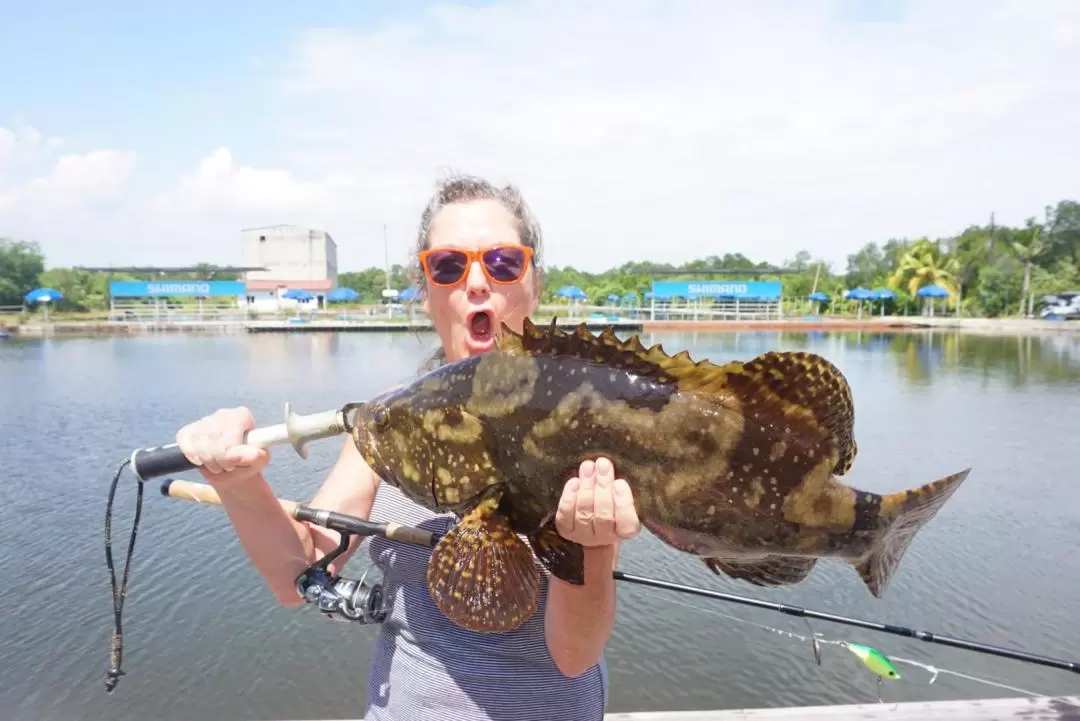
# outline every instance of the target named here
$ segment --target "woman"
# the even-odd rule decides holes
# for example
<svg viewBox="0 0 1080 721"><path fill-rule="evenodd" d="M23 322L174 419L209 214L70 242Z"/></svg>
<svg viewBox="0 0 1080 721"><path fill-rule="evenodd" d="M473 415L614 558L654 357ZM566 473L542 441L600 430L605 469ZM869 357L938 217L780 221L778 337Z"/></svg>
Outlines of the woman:
<svg viewBox="0 0 1080 721"><path fill-rule="evenodd" d="M505 634L480 634L452 625L438 609L427 591L424 576L429 550L374 538L369 555L384 568L390 611L377 640L369 679L367 719L396 720L547 719L602 719L608 695L603 653L615 617L614 570L620 540L635 536L640 528L629 486L615 475L609 459L583 459L577 478L567 479L555 519L560 535L585 546L585 585L573 586L544 572L539 608L522 627ZM539 266L541 231L520 194L512 187L498 189L478 178L455 177L440 185L421 217L416 266L426 309L442 343L436 361L454 361L491 350L500 323L520 331L525 317L537 308L542 282ZM267 451L242 445L243 434L256 424L247 408L222 409L180 430L176 441L219 494L244 549L282 605L300 604L294 581L304 568L337 547L337 533L291 520L282 510L261 472L269 458ZM336 464L310 504L367 518L449 529L455 519L423 509L378 479L350 442L345 441ZM347 554L333 564L337 572Z"/></svg>

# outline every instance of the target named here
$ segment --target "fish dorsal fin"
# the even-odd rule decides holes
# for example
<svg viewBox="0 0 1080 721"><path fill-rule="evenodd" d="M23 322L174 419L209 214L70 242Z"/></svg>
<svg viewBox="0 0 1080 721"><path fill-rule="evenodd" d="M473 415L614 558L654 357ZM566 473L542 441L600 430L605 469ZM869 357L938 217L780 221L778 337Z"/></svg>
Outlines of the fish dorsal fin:
<svg viewBox="0 0 1080 721"><path fill-rule="evenodd" d="M779 411L808 430L832 441L837 458L833 472L841 476L850 469L857 450L853 435L854 411L850 387L839 369L823 357L803 351L791 352L771 351L745 362L733 361L719 365L707 360L694 361L687 350L669 356L660 344L645 348L637 334L620 341L611 325L596 336L583 322L570 332L560 329L554 319L546 329L525 318L522 333L516 333L504 324L497 343L500 350L517 355L536 355L569 356L627 370L663 383L675 384L683 392L737 400L742 404L753 403Z"/></svg>
<svg viewBox="0 0 1080 721"><path fill-rule="evenodd" d="M706 395L721 392L726 389L725 366L718 366L708 361L695 362L685 350L673 356L667 355L660 343L646 348L636 334L623 341L615 335L613 326L608 326L599 334L593 334L583 322L570 331L558 328L555 318L546 329L525 318L522 333L517 333L504 324L496 342L499 350L516 355L549 355L553 357L571 357L629 371L660 382L677 384L679 389Z"/></svg>
<svg viewBox="0 0 1080 721"><path fill-rule="evenodd" d="M821 356L803 351L789 352L770 351L741 364L739 368L729 367L731 385L740 385L735 378L741 376L749 386L748 390L772 400L771 405L781 404L788 407L784 414L799 416L804 422L809 421L830 437L838 457L832 471L837 475L844 475L850 468L858 451L854 436L854 407L850 388L841 370Z"/></svg>

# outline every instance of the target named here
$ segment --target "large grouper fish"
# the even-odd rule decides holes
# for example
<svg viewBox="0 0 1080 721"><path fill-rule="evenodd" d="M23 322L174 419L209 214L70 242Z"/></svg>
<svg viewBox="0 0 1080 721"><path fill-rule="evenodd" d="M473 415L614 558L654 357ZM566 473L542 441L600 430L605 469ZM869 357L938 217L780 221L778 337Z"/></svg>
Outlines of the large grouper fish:
<svg viewBox="0 0 1080 721"><path fill-rule="evenodd" d="M852 488L835 479L848 471L855 456L853 395L842 373L826 359L808 352L768 352L746 362L693 361L686 350L670 357L659 344L646 349L636 335L621 341L610 327L596 336L583 324L571 332L526 321L520 334L503 325L493 351L444 365L361 405L349 425L353 442L379 477L430 510L455 513L459 520L434 546L427 572L429 591L444 614L455 624L475 631L498 632L518 628L538 606L541 567L570 584L584 584L582 547L559 536L553 519L564 485L584 459L607 456L631 487L642 525L673 548L700 557L711 571L763 587L801 583L821 557L841 559L854 567L874 597L882 597L911 539L937 512L967 476L970 468L910 490L881 495Z"/></svg>

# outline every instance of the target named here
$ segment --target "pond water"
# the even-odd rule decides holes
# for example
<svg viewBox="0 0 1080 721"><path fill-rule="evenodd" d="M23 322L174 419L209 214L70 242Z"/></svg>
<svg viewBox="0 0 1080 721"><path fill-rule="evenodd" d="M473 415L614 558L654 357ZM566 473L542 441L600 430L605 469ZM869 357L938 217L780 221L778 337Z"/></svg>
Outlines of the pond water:
<svg viewBox="0 0 1080 721"><path fill-rule="evenodd" d="M222 406L249 405L261 424L279 423L286 400L301 414L336 407L405 379L432 350L430 334L195 336L4 341L0 346L0 501L5 510L0 546L0 679L0 708L5 719L213 719L358 718L363 714L368 653L375 629L327 622L310 608L278 608L237 544L222 509L161 498L154 483L148 487L124 618L126 676L111 697L103 688L113 607L102 546L105 502L111 475L132 449L171 441L179 425ZM884 600L873 600L851 568L825 561L800 586L766 590L711 575L700 562L671 550L646 533L624 547L620 566L628 572L1070 658L1080 656L1080 474L1080 337L969 337L937 330L920 334L818 333L645 333L643 341L717 360L747 359L767 349L805 349L823 354L845 371L854 392L859 456L846 482L879 493L911 487L971 466L966 484L912 543ZM620 585L618 622L609 649L610 711L725 708L876 701L876 678L841 646L825 645L822 666L815 665L805 622L779 614L657 589ZM816 621L811 629L826 639L864 642L893 657L903 679L884 684L885 701L1078 692L1080 677L1075 674ZM333 441L313 444L306 462L287 449L277 450L267 476L281 498L309 498L329 469L339 445ZM134 507L134 488L125 474L114 519L114 554L121 569ZM931 673L908 660L943 669L931 686Z"/></svg>

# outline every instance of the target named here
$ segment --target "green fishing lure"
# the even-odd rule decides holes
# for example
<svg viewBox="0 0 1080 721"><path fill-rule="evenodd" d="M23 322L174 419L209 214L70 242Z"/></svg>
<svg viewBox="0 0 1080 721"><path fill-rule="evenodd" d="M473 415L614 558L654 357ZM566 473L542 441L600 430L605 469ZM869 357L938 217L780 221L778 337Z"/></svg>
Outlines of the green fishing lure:
<svg viewBox="0 0 1080 721"><path fill-rule="evenodd" d="M893 665L887 657L875 649L864 645L849 642L845 646L860 659L865 666L880 677L897 680L901 678Z"/></svg>

